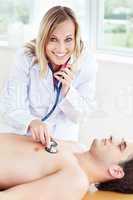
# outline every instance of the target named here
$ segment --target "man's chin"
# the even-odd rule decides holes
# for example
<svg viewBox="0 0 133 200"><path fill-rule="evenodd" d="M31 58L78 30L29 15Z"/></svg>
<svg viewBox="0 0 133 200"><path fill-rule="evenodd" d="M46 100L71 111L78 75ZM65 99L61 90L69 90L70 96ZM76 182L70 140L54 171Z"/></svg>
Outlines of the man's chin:
<svg viewBox="0 0 133 200"><path fill-rule="evenodd" d="M96 147L97 139L94 139L92 142L90 149L90 151L94 148Z"/></svg>

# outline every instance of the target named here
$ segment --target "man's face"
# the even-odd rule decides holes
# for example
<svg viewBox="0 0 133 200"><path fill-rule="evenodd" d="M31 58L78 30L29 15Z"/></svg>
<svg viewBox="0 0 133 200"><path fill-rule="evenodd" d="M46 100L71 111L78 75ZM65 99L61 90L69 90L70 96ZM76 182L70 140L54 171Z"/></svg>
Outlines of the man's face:
<svg viewBox="0 0 133 200"><path fill-rule="evenodd" d="M107 164L117 164L122 161L124 161L128 159L132 156L133 156L133 143L130 143L123 140L125 139L120 140L116 140L111 136L110 138L106 139L99 140L95 139L92 144L90 150L91 155L97 160L103 162Z"/></svg>
<svg viewBox="0 0 133 200"><path fill-rule="evenodd" d="M66 20L58 25L51 35L48 42L46 46L46 52L47 56L52 63L56 65L61 65L65 63L73 53L75 48L75 27L74 23L70 20Z"/></svg>

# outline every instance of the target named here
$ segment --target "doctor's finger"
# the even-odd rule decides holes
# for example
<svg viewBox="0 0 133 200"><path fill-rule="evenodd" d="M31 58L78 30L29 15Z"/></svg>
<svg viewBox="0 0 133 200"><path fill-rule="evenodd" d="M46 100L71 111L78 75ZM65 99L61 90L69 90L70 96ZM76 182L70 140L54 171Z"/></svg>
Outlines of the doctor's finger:
<svg viewBox="0 0 133 200"><path fill-rule="evenodd" d="M37 127L38 128L34 128L34 132L36 137L36 141L39 142L40 140L39 132L39 128Z"/></svg>
<svg viewBox="0 0 133 200"><path fill-rule="evenodd" d="M31 134L34 141L36 141L36 136L32 128L31 129Z"/></svg>
<svg viewBox="0 0 133 200"><path fill-rule="evenodd" d="M73 80L69 77L70 76L65 73L62 73L62 75L54 75L55 77L56 78L62 82L63 80L63 79L68 81L72 81Z"/></svg>
<svg viewBox="0 0 133 200"><path fill-rule="evenodd" d="M41 129L40 130L40 140L43 145L45 145L46 144L45 131L43 128Z"/></svg>
<svg viewBox="0 0 133 200"><path fill-rule="evenodd" d="M73 80L73 75L72 74L67 72L68 71L62 71L62 76L67 80L68 79ZM66 68L66 70L67 70L67 69Z"/></svg>
<svg viewBox="0 0 133 200"><path fill-rule="evenodd" d="M62 83L66 84L70 84L72 81L71 77L69 75L65 74L64 74L62 78L61 76L61 79Z"/></svg>
<svg viewBox="0 0 133 200"><path fill-rule="evenodd" d="M49 147L50 145L51 136L48 131L48 129L45 129L45 134L44 134L46 142L46 146Z"/></svg>
<svg viewBox="0 0 133 200"><path fill-rule="evenodd" d="M72 78L70 79L74 79L74 74L70 69L66 68L65 67L64 72Z"/></svg>
<svg viewBox="0 0 133 200"><path fill-rule="evenodd" d="M64 77L60 77L56 76L58 77L55 76L57 79L58 80L64 85L70 85L70 84L72 80L70 79L66 80Z"/></svg>

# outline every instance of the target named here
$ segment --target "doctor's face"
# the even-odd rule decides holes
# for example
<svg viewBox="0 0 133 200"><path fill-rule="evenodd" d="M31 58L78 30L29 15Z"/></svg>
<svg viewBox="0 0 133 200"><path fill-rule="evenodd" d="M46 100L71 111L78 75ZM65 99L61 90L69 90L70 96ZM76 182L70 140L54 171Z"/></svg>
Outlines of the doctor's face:
<svg viewBox="0 0 133 200"><path fill-rule="evenodd" d="M125 161L133 157L133 143L126 142L124 139L118 140L117 140L112 137L108 138L107 138L100 140L95 139L92 144L90 150L91 155L97 160L105 163L106 164L118 164L120 162Z"/></svg>
<svg viewBox="0 0 133 200"><path fill-rule="evenodd" d="M65 63L73 53L75 48L75 27L74 23L70 20L66 20L58 25L51 35L46 46L46 54L51 63L52 63L55 65L61 65Z"/></svg>

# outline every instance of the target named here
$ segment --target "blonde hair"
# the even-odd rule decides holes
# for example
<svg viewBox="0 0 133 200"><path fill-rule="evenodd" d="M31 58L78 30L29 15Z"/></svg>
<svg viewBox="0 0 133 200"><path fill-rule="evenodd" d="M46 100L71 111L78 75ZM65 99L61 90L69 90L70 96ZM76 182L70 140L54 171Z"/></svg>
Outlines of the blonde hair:
<svg viewBox="0 0 133 200"><path fill-rule="evenodd" d="M25 45L26 49L26 52L29 54L36 56L36 58L35 62L39 64L40 66L40 74L42 78L45 74L47 70L47 67L48 61L45 49L50 36L57 26L59 24L67 20L72 20L75 26L75 47L73 55L74 59L77 60L81 53L83 48L83 43L81 39L80 32L79 24L78 23L75 15L72 9L67 7L59 6L55 6L48 10L44 16L40 24L40 27L37 38L36 39L31 41Z"/></svg>

